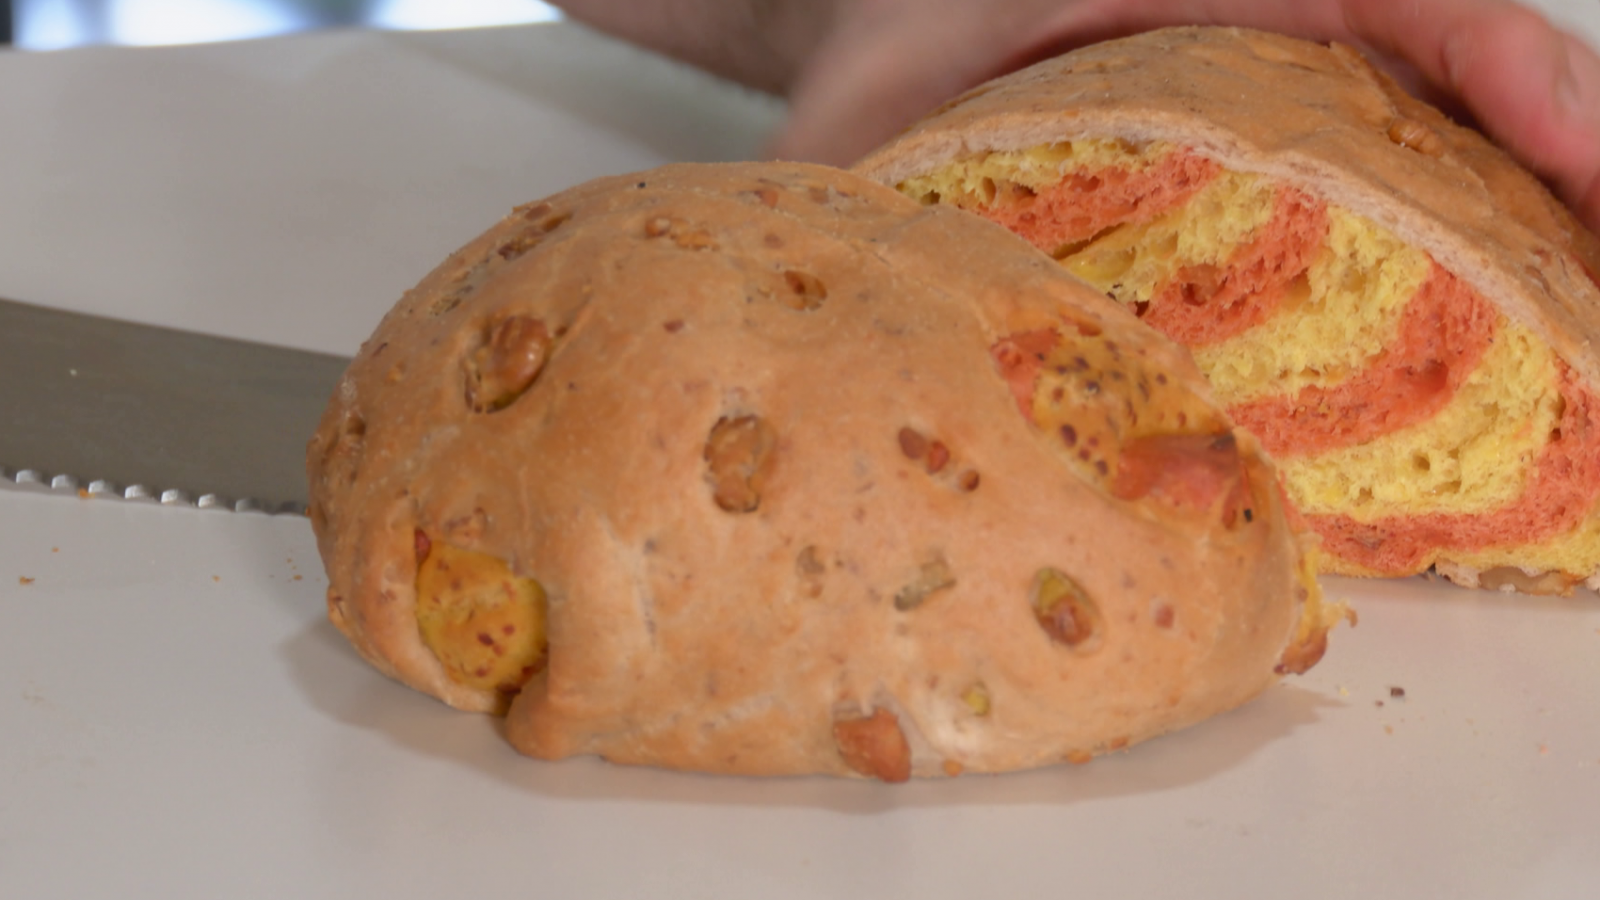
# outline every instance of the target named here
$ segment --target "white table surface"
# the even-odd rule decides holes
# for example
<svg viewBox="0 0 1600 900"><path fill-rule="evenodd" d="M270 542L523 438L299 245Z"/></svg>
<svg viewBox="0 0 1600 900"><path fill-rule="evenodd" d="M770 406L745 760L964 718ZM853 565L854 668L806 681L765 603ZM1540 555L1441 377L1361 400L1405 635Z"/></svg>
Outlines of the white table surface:
<svg viewBox="0 0 1600 900"><path fill-rule="evenodd" d="M329 32L224 44L157 48L94 48L38 54L0 53L0 297L328 352L352 353L397 298L446 255L520 204L592 178L678 161L751 158L782 113L776 102L566 24L430 33Z"/></svg>
<svg viewBox="0 0 1600 900"><path fill-rule="evenodd" d="M0 898L185 897L909 898L1008 897L1582 898L1600 891L1600 601L1470 593L1426 581L1325 583L1360 610L1360 627L1339 630L1325 662L1237 712L1087 765L896 787L815 779L755 781L522 759L503 744L493 720L453 712L368 670L321 616L325 582L305 520L91 500L0 490ZM770 103L562 25L434 35L323 34L213 47L0 55L0 118L7 164L0 168L0 295L303 347L349 353L406 285L512 205L587 178L669 160L748 157L780 112ZM1600 42L1600 2L1547 4Z"/></svg>

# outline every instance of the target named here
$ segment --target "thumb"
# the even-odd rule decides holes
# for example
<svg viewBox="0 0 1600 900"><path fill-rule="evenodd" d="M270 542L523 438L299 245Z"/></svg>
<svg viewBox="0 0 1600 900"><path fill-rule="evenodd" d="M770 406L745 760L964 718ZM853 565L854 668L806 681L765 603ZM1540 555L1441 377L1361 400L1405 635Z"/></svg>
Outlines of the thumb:
<svg viewBox="0 0 1600 900"><path fill-rule="evenodd" d="M1553 29L1537 15L1518 9L1467 21L1444 41L1442 56L1446 77L1487 132L1547 181L1590 229L1600 231L1600 56L1579 38Z"/></svg>
<svg viewBox="0 0 1600 900"><path fill-rule="evenodd" d="M1555 159L1552 175L1579 217L1596 233L1600 235L1600 54L1568 34L1566 68L1558 76L1555 91L1556 118L1572 135L1572 145L1576 147L1571 159Z"/></svg>
<svg viewBox="0 0 1600 900"><path fill-rule="evenodd" d="M985 3L927 0L920 4L864 4L869 10L840 23L805 64L789 93L790 107L786 122L765 150L770 157L841 165L851 163L942 102L1005 71L1020 45L1008 19L987 13Z"/></svg>

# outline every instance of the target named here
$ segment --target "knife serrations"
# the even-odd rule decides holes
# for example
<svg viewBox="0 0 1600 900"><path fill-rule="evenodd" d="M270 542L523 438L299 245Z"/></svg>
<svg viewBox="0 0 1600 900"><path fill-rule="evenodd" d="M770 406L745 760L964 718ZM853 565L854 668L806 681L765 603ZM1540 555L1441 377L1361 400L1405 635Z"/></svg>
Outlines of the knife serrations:
<svg viewBox="0 0 1600 900"><path fill-rule="evenodd" d="M221 510L235 512L257 512L271 515L286 514L306 514L306 504L293 501L274 503L254 498L232 499L216 493L203 494L197 497L181 489L153 489L144 485L120 486L105 479L95 479L86 484L79 478L66 474L48 475L36 469L15 469L0 465L0 479L27 490L77 496L83 499L115 499L163 506Z"/></svg>
<svg viewBox="0 0 1600 900"><path fill-rule="evenodd" d="M192 508L302 514L306 500L304 449L348 360L330 355L150 326L2 300L0 304L0 481L49 492Z"/></svg>

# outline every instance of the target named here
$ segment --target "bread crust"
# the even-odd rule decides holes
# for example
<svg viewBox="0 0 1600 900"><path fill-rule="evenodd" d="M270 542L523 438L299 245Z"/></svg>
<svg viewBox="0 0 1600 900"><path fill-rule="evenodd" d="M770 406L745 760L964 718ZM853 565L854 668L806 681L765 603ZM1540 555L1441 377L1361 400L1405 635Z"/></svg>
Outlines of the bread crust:
<svg viewBox="0 0 1600 900"><path fill-rule="evenodd" d="M1273 176L1370 219L1428 253L1502 310L1546 340L1592 387L1600 384L1600 361L1592 350L1600 338L1600 242L1533 176L1476 131L1455 124L1431 106L1415 99L1353 49L1238 28L1179 26L1085 47L980 86L945 105L854 165L854 171L890 185L968 154L1013 150L1089 137L1172 142L1234 171Z"/></svg>
<svg viewBox="0 0 1600 900"><path fill-rule="evenodd" d="M1086 47L988 83L948 103L857 163L853 170L890 186L964 156L990 151L1010 151L1087 137L1171 142L1234 171L1267 175L1367 218L1429 254L1513 321L1525 325L1553 348L1592 392L1600 387L1600 242L1533 176L1476 131L1455 124L1432 107L1413 98L1354 50L1238 28L1180 26ZM1526 590L1567 592L1576 582L1600 580L1600 572L1551 573L1517 582ZM1478 574L1441 551L1434 562L1438 571L1466 587L1478 585ZM1327 556L1324 571L1366 575L1351 563Z"/></svg>
<svg viewBox="0 0 1600 900"><path fill-rule="evenodd" d="M1117 343L1130 385L1105 388L1135 404L1134 375L1162 376L1179 402L1210 408L1206 386L1187 354L999 228L952 210L920 207L889 189L836 170L785 164L679 166L592 182L518 211L452 256L402 299L353 361L308 449L313 524L330 579L330 617L365 657L391 676L464 709L493 709L499 698L452 681L417 634L414 532L507 560L515 574L539 580L548 595L548 666L510 702L507 734L519 751L545 759L595 753L613 761L720 773L918 776L1025 768L1120 748L1239 705L1304 661L1330 624L1308 576L1305 538L1289 526L1270 467L1247 434L1235 439L1255 500L1246 518L1225 526L1214 510L1176 512L1158 496L1119 500L1027 421L991 355L1005 336L1071 326ZM496 322L516 314L538 320L553 337L542 370L508 406L488 413L468 403L461 369ZM1039 626L1029 595L1042 567L1066 573L1095 604L1094 646L1064 646ZM770 430L750 504L709 473L708 433L755 416ZM944 448L913 459L906 428Z"/></svg>

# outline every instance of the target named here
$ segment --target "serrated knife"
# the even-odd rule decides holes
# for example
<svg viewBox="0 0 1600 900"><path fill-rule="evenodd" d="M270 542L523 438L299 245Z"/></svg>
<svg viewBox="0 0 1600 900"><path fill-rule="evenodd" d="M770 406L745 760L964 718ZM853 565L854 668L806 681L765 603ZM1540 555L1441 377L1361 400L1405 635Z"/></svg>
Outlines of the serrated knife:
<svg viewBox="0 0 1600 900"><path fill-rule="evenodd" d="M304 449L349 359L336 356L146 325L0 299L0 475L5 483L88 496L111 497L175 505L275 513L305 510Z"/></svg>

